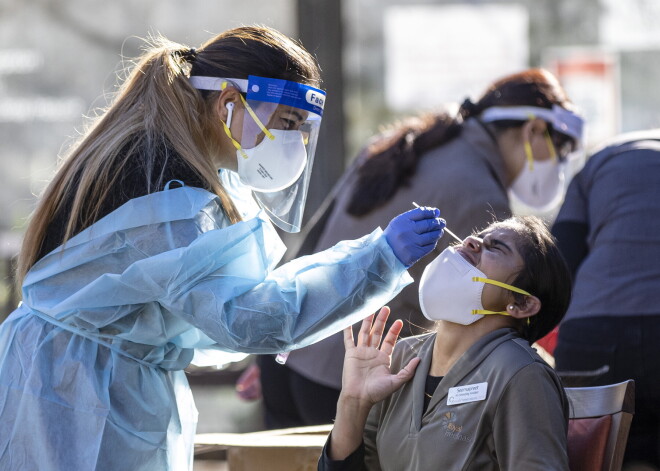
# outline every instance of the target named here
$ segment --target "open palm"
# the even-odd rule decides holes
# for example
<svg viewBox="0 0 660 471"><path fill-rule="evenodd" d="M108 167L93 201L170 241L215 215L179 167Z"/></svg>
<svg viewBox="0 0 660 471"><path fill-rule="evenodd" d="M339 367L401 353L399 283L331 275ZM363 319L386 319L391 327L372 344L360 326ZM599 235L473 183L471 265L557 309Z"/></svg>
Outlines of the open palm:
<svg viewBox="0 0 660 471"><path fill-rule="evenodd" d="M347 397L356 399L363 403L374 404L384 399L398 389L413 376L415 368L419 362L418 358L413 359L398 374L392 374L390 368L392 353L395 343L403 325L400 320L395 321L383 340L383 334L386 321L390 311L388 307L383 307L378 314L373 324L374 316L370 316L363 320L356 345L351 326L344 330L344 341L346 350L342 382L342 394Z"/></svg>

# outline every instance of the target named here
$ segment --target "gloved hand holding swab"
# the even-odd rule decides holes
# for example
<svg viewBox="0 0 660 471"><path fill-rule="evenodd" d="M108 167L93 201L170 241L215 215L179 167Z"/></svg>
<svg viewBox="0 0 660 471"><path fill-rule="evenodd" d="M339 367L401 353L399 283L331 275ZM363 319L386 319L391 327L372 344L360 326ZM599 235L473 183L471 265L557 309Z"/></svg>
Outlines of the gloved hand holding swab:
<svg viewBox="0 0 660 471"><path fill-rule="evenodd" d="M446 224L443 229L448 234L461 244L463 243L463 240L447 228ZM415 202L412 202L413 205L417 208L421 207Z"/></svg>

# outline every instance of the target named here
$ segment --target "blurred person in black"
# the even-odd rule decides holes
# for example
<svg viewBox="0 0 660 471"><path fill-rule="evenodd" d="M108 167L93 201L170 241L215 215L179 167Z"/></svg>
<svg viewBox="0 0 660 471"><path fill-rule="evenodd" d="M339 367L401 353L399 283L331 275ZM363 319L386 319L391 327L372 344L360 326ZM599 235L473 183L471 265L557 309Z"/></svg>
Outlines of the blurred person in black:
<svg viewBox="0 0 660 471"><path fill-rule="evenodd" d="M630 379L635 379L635 410L625 456L624 469L660 470L660 289L660 141L660 129L621 135L595 152L571 182L565 200L552 229L573 275L574 285L573 299L559 330L557 346L554 352L557 370L592 371L608 365L609 371L595 380L597 384L615 383Z"/></svg>

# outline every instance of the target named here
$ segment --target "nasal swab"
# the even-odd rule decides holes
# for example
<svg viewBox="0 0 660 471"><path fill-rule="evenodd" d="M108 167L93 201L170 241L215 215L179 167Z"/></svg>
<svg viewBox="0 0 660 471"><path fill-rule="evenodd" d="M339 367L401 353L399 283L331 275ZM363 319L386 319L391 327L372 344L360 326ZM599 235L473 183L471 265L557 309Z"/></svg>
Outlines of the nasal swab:
<svg viewBox="0 0 660 471"><path fill-rule="evenodd" d="M463 242L464 241L460 238L445 226L443 230L447 233L457 241L462 244ZM417 208L421 207L417 204L418 203L413 202L411 203Z"/></svg>

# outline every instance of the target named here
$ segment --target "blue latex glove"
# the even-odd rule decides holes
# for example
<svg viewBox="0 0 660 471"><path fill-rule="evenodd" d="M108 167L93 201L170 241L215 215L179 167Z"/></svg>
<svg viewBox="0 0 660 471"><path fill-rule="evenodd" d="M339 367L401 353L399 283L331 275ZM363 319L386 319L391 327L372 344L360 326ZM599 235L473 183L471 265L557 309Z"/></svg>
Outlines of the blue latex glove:
<svg viewBox="0 0 660 471"><path fill-rule="evenodd" d="M438 240L442 236L445 225L445 221L439 218L440 210L436 208L424 207L419 207L406 212L392 219L384 231L385 238L395 255L406 267L410 267L418 260L432 251Z"/></svg>

